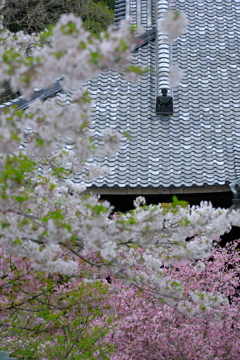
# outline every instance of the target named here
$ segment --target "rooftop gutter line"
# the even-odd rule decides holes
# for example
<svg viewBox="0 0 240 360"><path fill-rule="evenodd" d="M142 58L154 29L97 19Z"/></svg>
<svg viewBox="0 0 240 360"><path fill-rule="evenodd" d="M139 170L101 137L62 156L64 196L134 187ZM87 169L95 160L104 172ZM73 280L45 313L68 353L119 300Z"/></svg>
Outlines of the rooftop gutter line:
<svg viewBox="0 0 240 360"><path fill-rule="evenodd" d="M127 21L130 17L130 1L129 0L125 0L125 12L126 10L125 15L126 13L125 18Z"/></svg>
<svg viewBox="0 0 240 360"><path fill-rule="evenodd" d="M141 4L142 0L136 0L136 17L137 17L136 21L136 25L138 26L142 26L142 13Z"/></svg>
<svg viewBox="0 0 240 360"><path fill-rule="evenodd" d="M152 27L153 27L152 16L152 0L147 0L147 30Z"/></svg>

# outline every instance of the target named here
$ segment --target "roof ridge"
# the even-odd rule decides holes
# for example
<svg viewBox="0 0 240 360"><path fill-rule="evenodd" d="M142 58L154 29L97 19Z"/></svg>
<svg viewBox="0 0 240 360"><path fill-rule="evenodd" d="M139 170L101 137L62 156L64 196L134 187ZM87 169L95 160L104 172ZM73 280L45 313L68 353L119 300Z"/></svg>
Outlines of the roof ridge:
<svg viewBox="0 0 240 360"><path fill-rule="evenodd" d="M156 97L161 94L161 89L166 88L169 90L170 94L172 94L172 90L170 85L169 76L170 69L171 63L171 45L166 40L166 34L162 32L158 29L156 37L156 48L155 46L156 52ZM157 0L156 24L165 12L170 10L170 0Z"/></svg>
<svg viewBox="0 0 240 360"><path fill-rule="evenodd" d="M31 95L30 99L24 99L23 96L14 99L0 105L0 109L2 109L8 106L15 105L17 105L19 110L26 110L29 106L32 103L38 99L45 100L54 96L58 93L63 91L61 84L60 86L60 82L61 78L59 80L49 87L45 89L39 89L35 90L34 94Z"/></svg>

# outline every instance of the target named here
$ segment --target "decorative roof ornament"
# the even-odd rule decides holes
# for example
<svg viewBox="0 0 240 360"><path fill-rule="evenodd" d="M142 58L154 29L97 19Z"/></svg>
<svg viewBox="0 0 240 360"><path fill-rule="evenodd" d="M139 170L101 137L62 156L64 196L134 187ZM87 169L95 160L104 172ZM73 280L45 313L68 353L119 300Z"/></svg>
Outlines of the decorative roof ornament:
<svg viewBox="0 0 240 360"><path fill-rule="evenodd" d="M172 43L176 38L185 32L188 21L184 13L177 10L171 11L170 1L167 0L157 1L156 25L157 23L156 50L156 114L161 116L168 117L173 114L173 106L172 89L180 84L183 74L183 70L177 65L172 65ZM167 95L168 90L169 88L170 95Z"/></svg>
<svg viewBox="0 0 240 360"><path fill-rule="evenodd" d="M168 91L166 88L162 88L161 91L162 95L157 96L156 103L156 114L159 115L165 116L169 116L173 114L173 99L171 96L167 95Z"/></svg>
<svg viewBox="0 0 240 360"><path fill-rule="evenodd" d="M173 109L171 113L168 104L170 95L172 92L170 80L169 76L172 63L171 54L171 44L168 40L168 34L162 30L160 26L161 20L164 16L164 14L168 13L170 9L170 5L168 0L161 1L156 1L156 20L157 32L155 44L155 53L156 75L156 110L156 114L161 116L167 117L173 113ZM166 95L168 91L169 95ZM164 93L166 89L166 94Z"/></svg>
<svg viewBox="0 0 240 360"><path fill-rule="evenodd" d="M233 205L232 208L236 209L240 207L240 178L239 178L235 180L229 185L233 194L234 198L232 200Z"/></svg>

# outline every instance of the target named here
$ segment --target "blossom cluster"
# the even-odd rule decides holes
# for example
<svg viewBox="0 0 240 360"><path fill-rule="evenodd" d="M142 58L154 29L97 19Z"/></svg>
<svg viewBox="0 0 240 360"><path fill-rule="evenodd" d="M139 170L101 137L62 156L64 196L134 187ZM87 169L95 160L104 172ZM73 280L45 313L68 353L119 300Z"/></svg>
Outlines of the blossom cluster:
<svg viewBox="0 0 240 360"><path fill-rule="evenodd" d="M239 336L240 325L239 312L239 272L240 268L239 257L239 240L223 250L220 246L215 247L211 257L201 261L201 273L197 268L199 261L180 265L163 267L162 271L167 275L175 275L185 286L187 296L193 292L199 297L205 297L204 291L211 291L212 295L199 310L205 312L205 307L212 306L211 301L216 301L216 294L221 294L228 298L228 302L222 302L217 311L211 311L201 317L186 316L193 310L191 306L181 305L181 311L177 311L173 308L160 303L147 292L143 293L136 286L127 286L117 281L111 283L111 300L115 305L116 312L114 321L116 326L112 326L111 332L107 335L117 348L116 352L110 360L117 360L120 352L123 360L133 358L141 360L170 359L197 359L210 360L214 359L229 360L238 358L240 345ZM187 301L190 303L190 296Z"/></svg>
<svg viewBox="0 0 240 360"><path fill-rule="evenodd" d="M11 38L11 47L7 41L0 58L2 78L9 77L14 90L20 89L27 97L32 87L49 86L53 80L64 74L63 85L65 91L71 87L79 89L74 93L71 106L61 107L55 101L35 102L24 112L15 108L6 108L0 115L1 152L0 165L0 178L1 194L0 211L1 233L0 241L4 251L12 256L16 255L32 259L32 267L39 271L60 272L66 276L72 276L78 272L78 258L99 270L98 276L114 276L154 293L155 297L175 308L193 307L192 313L197 314L206 301L213 307L221 305L225 301L221 296L211 303L211 294L199 299L195 293L188 293L191 300L187 303L184 287L180 282L175 282L161 270L162 266L185 263L197 259L210 257L213 243L212 239L222 234L233 225L240 225L240 212L213 208L211 204L203 203L197 207L183 206L177 203L146 206L144 197L135 200L136 210L110 218L113 207L107 202L101 202L98 197L84 194L85 186L84 182L107 174L108 169L102 169L96 164L88 164L87 160L98 154L111 156L117 151L122 137L112 129L107 129L102 135L102 146L96 147L91 129L91 100L84 84L90 78L96 77L99 73L109 67L115 68L126 73L126 80L130 76L140 76L142 70L129 66L132 47L138 42L133 36L133 30L126 21L117 32L112 26L97 39L92 37L83 27L81 19L71 15L63 15L51 32L40 35L41 45L33 49L30 56L23 56L18 47L14 47L14 37ZM92 271L83 275L86 281L92 281ZM182 21L181 15L175 15L171 21ZM93 261L88 252L95 252ZM186 243L187 236L193 239ZM64 249L65 256L60 255Z"/></svg>
<svg viewBox="0 0 240 360"><path fill-rule="evenodd" d="M167 35L168 35L168 39L170 43L171 42L177 38L182 34L185 32L188 21L185 14L177 10L175 11L169 11L164 13L162 17L158 20L158 28Z"/></svg>

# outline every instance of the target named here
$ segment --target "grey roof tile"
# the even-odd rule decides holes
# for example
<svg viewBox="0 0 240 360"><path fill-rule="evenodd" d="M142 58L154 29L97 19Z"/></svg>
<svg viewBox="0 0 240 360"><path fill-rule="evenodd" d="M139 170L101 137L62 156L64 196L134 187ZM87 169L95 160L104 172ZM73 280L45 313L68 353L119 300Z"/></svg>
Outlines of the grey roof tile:
<svg viewBox="0 0 240 360"><path fill-rule="evenodd" d="M105 117L98 118L100 110L96 105L94 117L95 122L103 129L106 124L106 114L110 120L113 115L113 125L122 128L127 128L132 138L117 155L114 161L105 159L104 163L114 170L107 178L95 181L95 186L100 187L128 186L133 187L167 187L224 185L227 181L231 181L240 174L240 160L238 160L240 135L239 79L240 75L239 58L240 2L231 1L227 2L212 0L205 1L197 0L172 0L171 5L175 8L184 11L190 20L187 32L172 47L172 62L178 62L180 66L186 73L182 84L173 91L174 103L174 114L169 120L163 120L155 115L155 102L157 91L156 77L154 73L142 77L139 85L128 83L119 82L114 91L107 88L105 102L111 105L105 109ZM139 65L145 62L154 65L156 55L163 62L161 70L168 70L168 49L156 52L156 41L152 40L134 53L134 61ZM134 6L140 3L143 11L146 4L151 6L151 2L137 0L134 2L130 1L130 7L134 14ZM89 88L95 101L97 96L93 88L97 86L96 82L89 84ZM106 72L101 78L109 78ZM118 80L122 80L120 75L116 75ZM165 1L159 1L159 7Z"/></svg>

